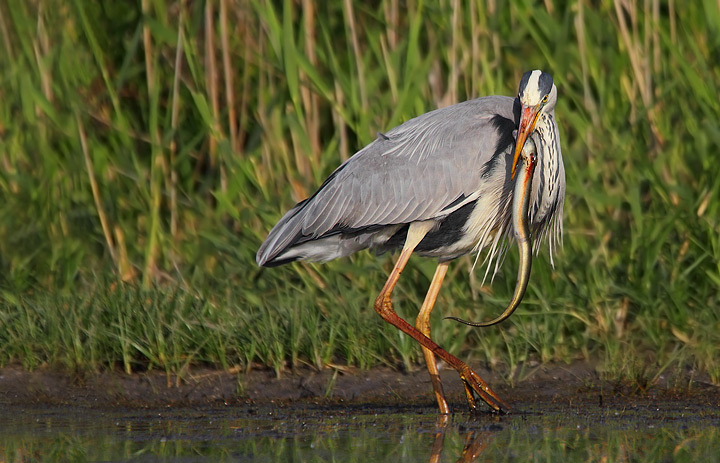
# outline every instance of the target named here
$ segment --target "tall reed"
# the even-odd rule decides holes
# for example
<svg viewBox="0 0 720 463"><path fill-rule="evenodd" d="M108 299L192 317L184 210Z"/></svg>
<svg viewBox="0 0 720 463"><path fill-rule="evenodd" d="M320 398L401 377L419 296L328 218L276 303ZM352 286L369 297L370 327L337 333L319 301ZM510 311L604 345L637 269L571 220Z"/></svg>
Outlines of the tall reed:
<svg viewBox="0 0 720 463"><path fill-rule="evenodd" d="M337 165L381 132L428 110L487 94L513 95L522 72L539 67L552 73L561 92L557 109L567 173L566 241L556 270L541 256L522 307L506 326L479 332L439 320L440 314L479 318L499 311L512 290L514 255L490 289L468 274L469 260L458 261L439 300L434 335L456 353L513 370L531 360L558 361L600 356L609 375L633 375L644 364L656 372L675 365L697 368L719 381L720 246L719 90L720 12L711 0L678 5L671 1L535 2L384 0L373 2L222 0L207 2L144 0L139 3L44 0L10 0L0 6L0 260L0 363L19 362L29 367L51 362L94 369L122 364L125 371L156 366L179 372L186 364L267 365L280 372L288 365L340 362L369 366L381 362L413 368L420 356L415 346L376 318L370 304L391 265L391 258L362 255L321 266L301 264L266 271L256 268L253 255L266 232L288 207L310 194ZM431 276L432 262L413 259L398 294L399 311L412 318ZM196 312L191 321L182 318L187 306Z"/></svg>

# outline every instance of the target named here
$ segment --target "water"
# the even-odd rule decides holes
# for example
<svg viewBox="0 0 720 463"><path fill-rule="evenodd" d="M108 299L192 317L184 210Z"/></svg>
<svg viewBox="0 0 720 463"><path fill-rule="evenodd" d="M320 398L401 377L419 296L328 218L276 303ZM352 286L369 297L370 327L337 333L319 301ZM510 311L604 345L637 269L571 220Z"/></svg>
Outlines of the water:
<svg viewBox="0 0 720 463"><path fill-rule="evenodd" d="M587 403L577 406L530 405L507 416L457 414L441 420L433 408L290 405L249 405L183 408L101 410L94 408L0 406L0 462L134 461L139 462L167 461L190 462L237 461L260 462L305 462L430 461L587 462L638 461L677 462L716 461L720 445L720 411L714 406L678 402L647 404L592 405Z"/></svg>

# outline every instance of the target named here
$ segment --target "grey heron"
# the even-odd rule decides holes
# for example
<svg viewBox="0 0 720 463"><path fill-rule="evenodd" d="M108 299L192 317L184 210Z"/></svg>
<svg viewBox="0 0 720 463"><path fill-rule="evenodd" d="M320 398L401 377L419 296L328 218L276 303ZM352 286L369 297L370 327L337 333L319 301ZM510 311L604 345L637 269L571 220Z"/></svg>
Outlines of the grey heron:
<svg viewBox="0 0 720 463"><path fill-rule="evenodd" d="M554 110L557 99L557 89L548 73L536 70L526 72L521 79L517 97L487 96L432 111L409 120L379 136L337 168L313 195L288 211L272 229L257 253L257 264L269 267L300 260L325 262L366 248L380 253L400 249L400 255L374 306L380 316L421 344L440 412L449 413L437 366L437 356L457 370L464 384L469 407L476 409L476 394L495 411L508 411L508 407L468 365L443 349L430 338L430 314L451 260L466 254L486 250L487 269L497 271L511 238L515 238L520 250L520 262L515 290L508 308L496 319L483 323L462 322L486 327L507 318L518 305L525 292L530 272L532 252L538 252L540 241L547 240L551 259L563 233L562 214L565 191L565 176ZM397 315L393 308L391 294L412 252L438 260L438 265L414 327Z"/></svg>

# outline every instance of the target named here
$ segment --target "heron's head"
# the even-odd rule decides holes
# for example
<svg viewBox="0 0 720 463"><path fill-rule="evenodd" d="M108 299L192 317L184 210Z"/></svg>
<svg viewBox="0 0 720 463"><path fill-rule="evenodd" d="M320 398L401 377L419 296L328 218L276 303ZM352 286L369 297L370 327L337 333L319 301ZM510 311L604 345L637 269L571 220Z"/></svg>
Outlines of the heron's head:
<svg viewBox="0 0 720 463"><path fill-rule="evenodd" d="M518 97L521 104L521 110L520 119L516 141L516 147L512 167L512 177L514 177L515 170L517 166L518 160L527 139L534 132L537 121L539 117L542 113L549 113L554 109L557 98L557 90L555 86L551 75L539 70L525 72L520 82L518 93Z"/></svg>

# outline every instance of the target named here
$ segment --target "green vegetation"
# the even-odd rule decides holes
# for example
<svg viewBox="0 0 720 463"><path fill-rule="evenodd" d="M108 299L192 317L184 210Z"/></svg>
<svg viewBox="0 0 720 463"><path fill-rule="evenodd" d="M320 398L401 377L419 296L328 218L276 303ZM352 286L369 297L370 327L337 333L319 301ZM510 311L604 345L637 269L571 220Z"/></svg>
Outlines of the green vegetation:
<svg viewBox="0 0 720 463"><path fill-rule="evenodd" d="M144 0L140 3L45 0L8 0L0 10L0 364L59 365L81 372L117 367L131 372L155 367L177 375L198 364L243 370L259 365L281 370L304 363L319 367L336 362L366 367L383 363L413 369L421 359L419 347L375 315L371 305L392 265L392 257L363 254L322 265L295 264L275 269L257 269L253 256L268 230L288 207L310 194L338 164L381 132L427 110L484 94L513 94L523 71L540 67L552 73L560 91L557 110L568 179L564 245L553 271L545 255L536 260L528 294L517 313L500 327L478 330L440 319L444 314L479 320L500 313L512 292L517 262L512 254L491 287L480 287L481 272L469 276L471 257L453 264L433 318L433 336L452 352L475 363L487 363L516 378L527 363L597 358L608 377L649 381L669 367L693 368L720 382L720 129L720 12L714 0L683 3L681 13L672 2L584 1L506 2L436 2L384 0L373 2L263 1L259 0L203 2ZM398 312L413 319L434 271L433 261L413 258L396 292Z"/></svg>

